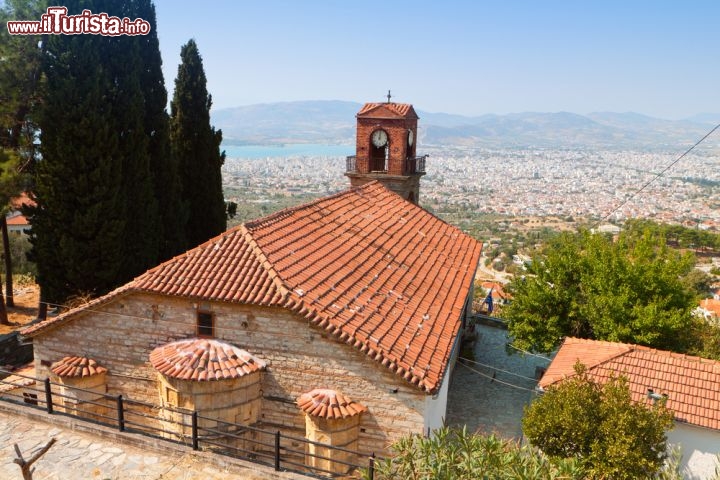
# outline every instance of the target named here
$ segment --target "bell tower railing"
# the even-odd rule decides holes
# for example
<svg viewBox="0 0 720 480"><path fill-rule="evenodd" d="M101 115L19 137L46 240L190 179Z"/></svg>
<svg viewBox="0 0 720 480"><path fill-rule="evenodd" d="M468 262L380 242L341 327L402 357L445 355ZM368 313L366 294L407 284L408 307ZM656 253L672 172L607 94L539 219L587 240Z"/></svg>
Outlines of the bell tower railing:
<svg viewBox="0 0 720 480"><path fill-rule="evenodd" d="M408 175L417 174L426 174L426 159L429 155L424 155L422 156L408 157L406 160L405 171ZM346 156L346 173L359 173L357 166L357 155Z"/></svg>

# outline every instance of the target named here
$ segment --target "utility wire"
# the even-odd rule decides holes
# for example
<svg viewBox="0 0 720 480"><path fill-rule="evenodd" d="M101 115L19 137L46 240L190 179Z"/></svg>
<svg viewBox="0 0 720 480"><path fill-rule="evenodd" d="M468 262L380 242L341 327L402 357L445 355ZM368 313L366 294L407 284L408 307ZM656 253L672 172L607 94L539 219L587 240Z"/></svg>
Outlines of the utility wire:
<svg viewBox="0 0 720 480"><path fill-rule="evenodd" d="M506 370L490 365L484 364L480 362L475 361L469 358L459 357L461 360L472 363L478 365L500 372L515 376L521 378L533 381L536 381L536 379L532 377L528 377L523 375Z"/></svg>
<svg viewBox="0 0 720 480"><path fill-rule="evenodd" d="M651 184L681 160L712 134L720 128L720 124L718 124L699 140L681 155L668 165L661 171L639 188L639 189L629 196L620 204L594 224L593 228L598 226L601 223L609 218L613 214L619 210Z"/></svg>
<svg viewBox="0 0 720 480"><path fill-rule="evenodd" d="M529 355L546 360L547 361L551 363L552 359L538 354L532 353L528 351L521 349L515 346L511 343L508 343L508 346L512 348L525 354Z"/></svg>
<svg viewBox="0 0 720 480"><path fill-rule="evenodd" d="M520 386L507 382L498 379L477 370L467 365L462 362L457 363L461 365L471 371L494 382L517 389L526 391L531 392L535 392L535 390Z"/></svg>

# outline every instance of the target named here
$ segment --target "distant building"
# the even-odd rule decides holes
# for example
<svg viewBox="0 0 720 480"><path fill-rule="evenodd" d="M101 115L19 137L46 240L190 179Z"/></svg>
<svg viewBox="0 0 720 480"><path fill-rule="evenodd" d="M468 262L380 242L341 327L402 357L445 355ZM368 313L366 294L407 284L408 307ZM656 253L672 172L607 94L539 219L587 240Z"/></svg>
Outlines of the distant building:
<svg viewBox="0 0 720 480"><path fill-rule="evenodd" d="M22 193L20 196L12 197L10 203L10 209L6 216L6 220L9 232L19 235L27 232L31 227L29 220L22 214L21 210L24 205L32 206L36 205L34 201L28 197L26 193Z"/></svg>
<svg viewBox="0 0 720 480"><path fill-rule="evenodd" d="M700 301L699 306L695 311L697 315L701 316L707 320L715 321L716 322L720 320L720 299L716 298L707 298Z"/></svg>

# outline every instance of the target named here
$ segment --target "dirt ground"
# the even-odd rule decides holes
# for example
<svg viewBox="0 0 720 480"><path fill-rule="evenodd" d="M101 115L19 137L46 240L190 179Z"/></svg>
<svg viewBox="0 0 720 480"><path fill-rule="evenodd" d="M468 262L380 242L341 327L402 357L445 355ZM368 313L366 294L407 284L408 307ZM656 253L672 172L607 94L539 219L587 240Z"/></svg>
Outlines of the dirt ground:
<svg viewBox="0 0 720 480"><path fill-rule="evenodd" d="M18 287L16 286L14 290L14 298L15 306L8 309L8 318L10 325L0 325L0 334L4 334L13 332L22 328L27 324L36 319L38 306L39 292L37 285L26 285Z"/></svg>

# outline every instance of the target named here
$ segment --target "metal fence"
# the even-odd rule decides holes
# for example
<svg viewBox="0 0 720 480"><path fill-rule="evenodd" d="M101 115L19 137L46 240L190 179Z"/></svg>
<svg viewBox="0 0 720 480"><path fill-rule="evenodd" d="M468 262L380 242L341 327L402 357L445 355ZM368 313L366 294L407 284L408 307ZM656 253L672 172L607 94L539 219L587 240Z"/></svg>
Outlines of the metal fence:
<svg viewBox="0 0 720 480"><path fill-rule="evenodd" d="M106 394L51 382L49 378L42 379L9 372L0 368L0 400L44 410L49 414L69 415L87 421L115 428L122 432L140 433L168 441L184 444L196 451L202 449L268 466L277 471L289 471L319 477L352 478L364 478L373 480L376 455L363 453L282 433L278 430L270 430L228 422L202 415L198 412L175 407L164 407L123 397ZM60 391L96 396L95 400L85 399L78 403L77 396L64 394ZM12 392L23 388L23 393ZM12 375L15 379L8 379L7 375Z"/></svg>

